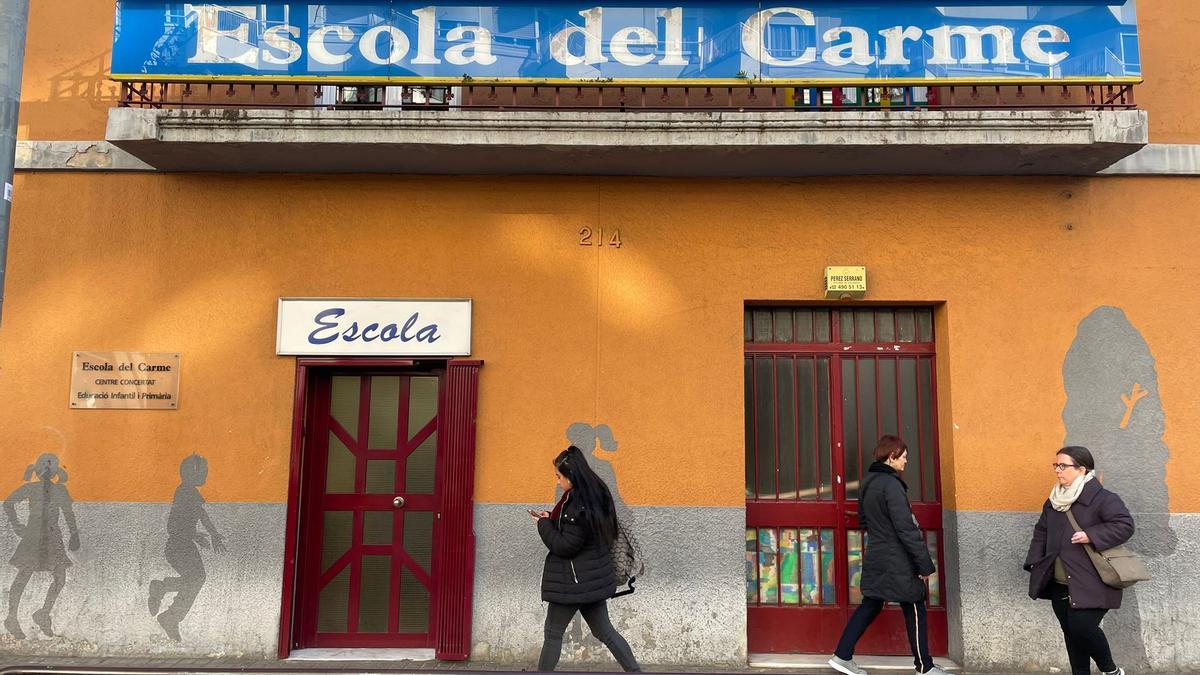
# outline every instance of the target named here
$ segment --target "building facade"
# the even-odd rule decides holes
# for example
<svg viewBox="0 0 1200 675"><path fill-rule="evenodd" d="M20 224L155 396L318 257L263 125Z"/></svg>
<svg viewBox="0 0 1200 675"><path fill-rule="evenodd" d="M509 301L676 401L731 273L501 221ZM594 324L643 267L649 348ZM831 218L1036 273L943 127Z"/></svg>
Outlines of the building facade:
<svg viewBox="0 0 1200 675"><path fill-rule="evenodd" d="M1188 281L1196 266L1200 119L1186 97L1197 79L1189 31L1197 10L1182 0L1133 3L1093 3L1141 38L1136 106L1119 86L1050 85L1051 103L1021 106L1046 87L924 87L694 85L690 92L649 87L498 86L515 111L494 103L495 85L430 78L431 85L343 87L193 76L112 80L124 8L89 2L32 4L0 342L0 475L9 522L0 528L0 595L8 616L0 650L10 662L27 655L159 655L287 658L300 649L408 647L442 658L534 663L545 613L538 591L544 549L526 512L555 500L551 458L570 442L590 452L645 549L647 569L634 594L611 601L613 619L644 664L743 664L762 653L829 652L854 603L862 540L854 517L858 478L877 435L898 432L910 445L909 492L940 571L929 587L934 648L972 670L1024 671L1066 666L1050 605L1028 599L1022 563L1061 445L1090 446L1104 482L1130 505L1153 581L1137 585L1105 622L1120 664L1139 671L1200 668L1198 570L1200 397L1191 387L1200 304ZM865 266L866 294L851 300L824 291L829 266ZM608 652L577 623L569 631L564 661L607 660ZM307 324L281 319L301 297L344 311ZM869 653L906 653L905 638L876 629L863 644ZM170 393L134 409L95 391ZM217 13L214 31L236 35L237 23Z"/></svg>

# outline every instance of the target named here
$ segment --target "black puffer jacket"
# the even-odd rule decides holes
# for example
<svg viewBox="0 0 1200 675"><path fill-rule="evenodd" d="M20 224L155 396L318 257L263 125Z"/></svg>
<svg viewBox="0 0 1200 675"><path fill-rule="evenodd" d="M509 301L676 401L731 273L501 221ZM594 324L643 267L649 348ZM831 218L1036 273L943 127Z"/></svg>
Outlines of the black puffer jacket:
<svg viewBox="0 0 1200 675"><path fill-rule="evenodd" d="M859 510L860 520L868 532L861 581L862 592L865 597L894 602L918 602L925 598L926 588L919 576L928 576L936 570L913 514L907 496L907 487L894 469L882 462L874 462L862 482Z"/></svg>
<svg viewBox="0 0 1200 675"><path fill-rule="evenodd" d="M584 605L610 598L617 588L610 550L599 534L592 531L581 504L569 492L557 519L543 518L537 522L539 534L549 550L545 560L541 585L541 600L561 604Z"/></svg>

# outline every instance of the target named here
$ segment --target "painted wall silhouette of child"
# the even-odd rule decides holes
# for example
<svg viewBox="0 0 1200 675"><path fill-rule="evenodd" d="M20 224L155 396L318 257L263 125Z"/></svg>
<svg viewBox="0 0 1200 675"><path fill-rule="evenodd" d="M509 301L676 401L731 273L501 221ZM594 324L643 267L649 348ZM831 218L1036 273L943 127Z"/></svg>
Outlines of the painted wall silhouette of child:
<svg viewBox="0 0 1200 675"><path fill-rule="evenodd" d="M219 554L225 551L224 538L219 534L204 508L205 501L197 488L206 483L208 468L207 460L193 453L182 461L179 470L181 482L175 492L167 523L168 536L165 548L165 559L180 576L149 581L148 611L154 616L168 637L177 642L181 641L179 625L189 612L206 580L206 573L199 547L210 548ZM165 593L175 592L173 602L166 610L159 612ZM197 531L197 523L202 524L209 534Z"/></svg>
<svg viewBox="0 0 1200 675"><path fill-rule="evenodd" d="M32 618L45 635L53 637L51 614L54 605L66 581L66 568L73 564L67 555L67 550L76 551L80 548L79 534L70 496L65 486L68 476L55 453L43 453L24 473L25 483L14 491L5 501L3 507L9 523L20 541L10 562L18 571L10 589L8 613L4 623L6 630L18 639L26 638L18 618L19 605L25 589L34 572L42 571L51 573L52 579L41 608L33 613ZM21 523L15 507L21 502L28 502L28 516L25 524ZM63 532L60 526L60 516L67 524L70 534L69 542L64 546Z"/></svg>
<svg viewBox="0 0 1200 675"><path fill-rule="evenodd" d="M612 463L618 448L618 444L608 424L600 424L593 426L583 422L569 424L565 435L572 445L581 449L593 470L608 486L613 497L618 517L627 520L631 518L631 512L621 496L615 470Z"/></svg>

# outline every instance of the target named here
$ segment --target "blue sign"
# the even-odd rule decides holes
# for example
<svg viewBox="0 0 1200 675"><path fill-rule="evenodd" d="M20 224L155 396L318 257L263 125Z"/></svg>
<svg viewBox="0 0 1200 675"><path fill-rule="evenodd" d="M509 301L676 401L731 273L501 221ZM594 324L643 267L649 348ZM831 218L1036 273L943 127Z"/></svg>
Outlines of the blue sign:
<svg viewBox="0 0 1200 675"><path fill-rule="evenodd" d="M125 80L243 78L460 83L466 81L727 81L768 80L781 83L919 83L931 80L1010 81L1104 80L1134 82L1141 80L1135 0L1060 0L1044 3L966 0L947 6L943 0L759 0L690 0L660 5L594 0L482 5L462 2L269 2L256 4L171 3L148 0L118 0L112 64L113 78Z"/></svg>

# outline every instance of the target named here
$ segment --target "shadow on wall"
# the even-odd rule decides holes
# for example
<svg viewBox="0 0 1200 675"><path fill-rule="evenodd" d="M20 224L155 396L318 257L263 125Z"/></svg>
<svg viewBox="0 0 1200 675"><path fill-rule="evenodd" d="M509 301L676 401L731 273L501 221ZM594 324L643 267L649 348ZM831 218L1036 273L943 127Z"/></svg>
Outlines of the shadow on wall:
<svg viewBox="0 0 1200 675"><path fill-rule="evenodd" d="M1148 559L1174 554L1178 540L1170 525L1169 502L1165 474L1169 451L1163 440L1165 414L1159 395L1154 359L1145 340L1119 308L1104 306L1097 308L1080 322L1076 336L1064 359L1063 376L1067 399L1062 415L1067 434L1063 444L1088 446L1096 458L1098 474L1104 485L1121 496L1136 520L1136 533L1130 545ZM1148 589L1136 587L1125 591L1122 609L1110 613L1105 623L1114 655L1119 655L1121 666L1138 671L1150 668L1142 625L1139 595L1145 596Z"/></svg>
<svg viewBox="0 0 1200 675"><path fill-rule="evenodd" d="M20 604L26 587L34 572L48 572L53 576L41 608L33 612L32 619L46 636L53 637L52 610L65 584L67 567L73 565L66 550L77 551L80 546L80 538L70 495L65 485L69 476L55 453L43 453L24 473L25 483L16 489L4 502L3 508L9 524L19 541L10 563L18 570L11 586L5 628L16 639L26 639L20 620ZM69 541L64 542L60 519L66 522L70 535ZM27 507L25 522L21 521L16 507L23 503Z"/></svg>
<svg viewBox="0 0 1200 675"><path fill-rule="evenodd" d="M193 453L182 461L179 468L180 484L176 489L167 522L166 561L179 575L149 582L148 608L150 615L155 617L167 636L176 642L183 641L178 626L186 617L208 578L199 548L209 548L216 553L225 553L224 538L218 532L204 508L205 501L198 489L206 483L208 472L207 460ZM170 606L159 612L166 593L175 593ZM208 534L199 531L197 524L203 524Z"/></svg>
<svg viewBox="0 0 1200 675"><path fill-rule="evenodd" d="M594 427L586 423L577 422L568 426L566 433L567 438L571 444L581 449L587 458L591 467L608 486L612 494L618 518L627 520L632 513L620 494L616 473L611 462L619 447L608 424L599 424Z"/></svg>
<svg viewBox="0 0 1200 675"><path fill-rule="evenodd" d="M566 431L566 436L570 444L580 448L588 459L588 463L609 488L613 498L617 518L626 523L632 523L632 512L621 495L615 470L611 462L617 452L618 444L610 427L606 423L593 426L583 422L576 422L569 425ZM564 646L579 651L606 649L603 645L590 634L580 616L576 614L572 619L564 638ZM560 495L560 490L556 490L556 500Z"/></svg>

